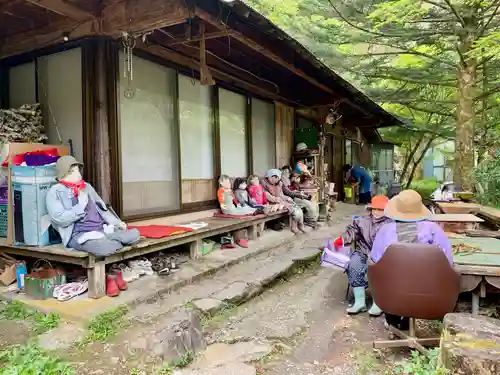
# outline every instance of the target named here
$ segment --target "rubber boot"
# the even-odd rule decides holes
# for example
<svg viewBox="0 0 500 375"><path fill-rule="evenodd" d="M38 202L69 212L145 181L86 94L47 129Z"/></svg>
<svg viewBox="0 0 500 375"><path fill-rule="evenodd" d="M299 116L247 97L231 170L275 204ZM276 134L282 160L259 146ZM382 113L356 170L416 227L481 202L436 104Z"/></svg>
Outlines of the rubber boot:
<svg viewBox="0 0 500 375"><path fill-rule="evenodd" d="M355 287L354 289L353 287L353 292L355 300L354 304L346 310L349 315L354 315L366 311L365 289L364 287Z"/></svg>
<svg viewBox="0 0 500 375"><path fill-rule="evenodd" d="M382 315L383 312L382 311L374 301L371 307L368 312L370 316L374 317L378 317L378 316Z"/></svg>

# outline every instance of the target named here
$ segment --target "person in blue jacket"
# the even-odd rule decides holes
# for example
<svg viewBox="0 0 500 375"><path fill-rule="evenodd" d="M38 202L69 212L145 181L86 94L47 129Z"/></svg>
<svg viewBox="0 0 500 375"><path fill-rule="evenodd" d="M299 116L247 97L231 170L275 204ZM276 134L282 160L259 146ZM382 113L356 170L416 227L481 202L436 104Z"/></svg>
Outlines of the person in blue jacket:
<svg viewBox="0 0 500 375"><path fill-rule="evenodd" d="M347 178L351 178L356 181L353 186L359 186L359 194L358 196L360 204L366 204L370 203L372 195L372 178L370 174L363 166L358 165L352 166L348 164L343 166L343 170L346 174Z"/></svg>

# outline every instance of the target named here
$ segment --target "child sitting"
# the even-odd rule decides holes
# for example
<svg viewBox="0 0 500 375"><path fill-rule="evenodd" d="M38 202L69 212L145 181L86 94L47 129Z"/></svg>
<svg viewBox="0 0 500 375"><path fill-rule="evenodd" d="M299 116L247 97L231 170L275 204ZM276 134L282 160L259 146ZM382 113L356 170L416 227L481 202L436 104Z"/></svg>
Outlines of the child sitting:
<svg viewBox="0 0 500 375"><path fill-rule="evenodd" d="M256 175L250 175L248 179L248 189L247 187L249 198L253 200L257 206L265 206L269 212L276 212L284 209L284 206L278 204L274 205L270 205L267 200L264 188L260 183L260 178Z"/></svg>
<svg viewBox="0 0 500 375"><path fill-rule="evenodd" d="M247 190L247 181L241 178L236 178L234 184L235 197L237 202L239 206L244 207L252 207L257 209L262 210L267 214L269 208L264 204L258 204L255 199L249 196L249 192Z"/></svg>
<svg viewBox="0 0 500 375"><path fill-rule="evenodd" d="M222 212L227 215L243 216L248 215L254 215L258 209L248 206L242 206L238 205L232 190L231 187L231 181L228 175L221 175L219 179L219 183L220 187L217 192L217 196Z"/></svg>

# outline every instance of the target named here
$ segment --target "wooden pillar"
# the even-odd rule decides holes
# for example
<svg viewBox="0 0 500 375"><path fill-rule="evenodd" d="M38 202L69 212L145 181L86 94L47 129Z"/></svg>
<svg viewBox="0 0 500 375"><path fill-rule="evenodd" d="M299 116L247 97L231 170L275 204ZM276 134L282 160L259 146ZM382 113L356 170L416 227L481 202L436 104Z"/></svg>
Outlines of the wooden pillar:
<svg viewBox="0 0 500 375"><path fill-rule="evenodd" d="M95 38L87 42L84 49L84 87L85 93L84 98L85 102L84 123L86 178L94 187L106 203L112 203L116 211L120 213L120 207L116 207L114 196L118 193L113 190L112 182L117 179L112 176L112 158L111 153L117 153L116 148L112 147L110 135L114 132L116 117L116 80L115 76L117 69L116 65L117 61L113 56L116 51L112 40L101 38Z"/></svg>

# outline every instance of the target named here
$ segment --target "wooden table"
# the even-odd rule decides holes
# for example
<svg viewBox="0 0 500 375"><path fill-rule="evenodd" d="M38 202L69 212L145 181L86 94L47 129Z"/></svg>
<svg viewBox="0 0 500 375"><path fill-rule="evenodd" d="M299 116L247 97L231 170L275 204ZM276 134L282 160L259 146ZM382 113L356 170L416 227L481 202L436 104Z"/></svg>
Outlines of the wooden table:
<svg viewBox="0 0 500 375"><path fill-rule="evenodd" d="M455 268L461 272L461 292L472 291L472 313L477 314L479 310L479 302L480 298L485 298L486 294L486 287L488 284L496 288L500 289L500 240L495 238L465 237L459 238L448 238L452 244L463 244L478 247L483 251L470 254L460 254L454 255Z"/></svg>
<svg viewBox="0 0 500 375"><path fill-rule="evenodd" d="M445 232L455 232L460 231L466 229L476 229L479 223L484 222L484 220L472 214L433 214L430 218L430 220L439 223Z"/></svg>
<svg viewBox="0 0 500 375"><path fill-rule="evenodd" d="M442 213L447 214L475 214L479 213L481 206L477 204L473 203L461 202L462 201L457 202L453 202L435 201L435 205Z"/></svg>

